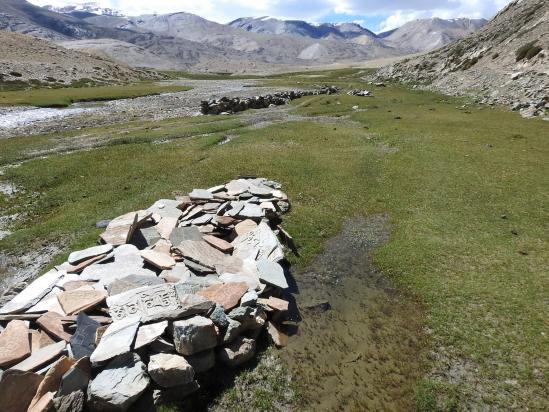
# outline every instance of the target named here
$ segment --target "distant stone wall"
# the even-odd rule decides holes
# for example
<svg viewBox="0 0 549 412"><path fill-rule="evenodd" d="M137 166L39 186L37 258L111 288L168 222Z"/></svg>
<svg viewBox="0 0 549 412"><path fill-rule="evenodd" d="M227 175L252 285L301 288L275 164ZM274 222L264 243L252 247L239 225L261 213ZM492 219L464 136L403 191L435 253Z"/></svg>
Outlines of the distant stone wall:
<svg viewBox="0 0 549 412"><path fill-rule="evenodd" d="M305 96L322 95L328 95L338 93L339 89L334 86L325 86L315 90L295 90L259 96L255 96L250 98L232 98L224 97L218 100L201 101L201 113L205 115L211 114L216 115L224 113L234 113L244 111L250 109L261 109L270 107L271 105L278 106L287 104L291 101Z"/></svg>

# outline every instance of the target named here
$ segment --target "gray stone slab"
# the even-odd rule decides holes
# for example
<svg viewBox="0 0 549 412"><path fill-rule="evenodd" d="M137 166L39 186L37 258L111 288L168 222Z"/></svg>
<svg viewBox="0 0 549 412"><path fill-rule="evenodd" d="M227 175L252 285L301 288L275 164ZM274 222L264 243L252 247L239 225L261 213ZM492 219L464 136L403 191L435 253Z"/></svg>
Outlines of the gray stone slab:
<svg viewBox="0 0 549 412"><path fill-rule="evenodd" d="M239 217L246 218L253 218L258 219L263 217L264 215L264 210L257 204L251 202L247 202L244 207L238 214ZM259 201L259 199L256 200Z"/></svg>
<svg viewBox="0 0 549 412"><path fill-rule="evenodd" d="M229 195L234 196L238 195L247 191L249 187L249 186L248 182L242 179L237 179L239 180L233 180L226 184L225 187Z"/></svg>
<svg viewBox="0 0 549 412"><path fill-rule="evenodd" d="M118 279L113 282L109 284L108 289L109 296L114 295L145 286L151 286L165 283L164 279L159 277L153 276L134 275L131 275Z"/></svg>
<svg viewBox="0 0 549 412"><path fill-rule="evenodd" d="M91 258L110 253L113 249L113 245L105 245L95 246L84 250L76 251L71 253L68 258L68 262L72 265L76 265L81 262Z"/></svg>
<svg viewBox="0 0 549 412"><path fill-rule="evenodd" d="M227 255L202 240L203 241L183 241L175 248L182 256L195 262L214 269L216 264L221 263Z"/></svg>
<svg viewBox="0 0 549 412"><path fill-rule="evenodd" d="M194 200L209 200L213 199L213 193L207 190L203 189L194 189L190 194L189 192L189 197Z"/></svg>
<svg viewBox="0 0 549 412"><path fill-rule="evenodd" d="M111 363L92 380L88 388L88 406L91 410L102 411L128 411L150 384L150 380L146 372L146 366L137 354L133 353L128 353L114 359Z"/></svg>
<svg viewBox="0 0 549 412"><path fill-rule="evenodd" d="M266 283L284 289L288 289L288 284L284 272L283 268L277 263L264 258L257 261L257 266L260 280Z"/></svg>
<svg viewBox="0 0 549 412"><path fill-rule="evenodd" d="M217 275L211 275L201 276L191 275L190 277L182 281L175 284L177 293L181 295L190 294L194 294L199 291L215 284L219 284L223 283Z"/></svg>
<svg viewBox="0 0 549 412"><path fill-rule="evenodd" d="M110 297L106 300L112 318L116 321L123 319L140 319L143 323L169 319L179 319L197 313L201 313L208 310L212 305L208 300L197 296L183 294L177 293L175 284L166 284L140 288L134 290Z"/></svg>
<svg viewBox="0 0 549 412"><path fill-rule="evenodd" d="M223 214L226 216L234 217L239 215L239 214L242 210L244 208L245 204L244 202L236 201L231 201L229 209Z"/></svg>
<svg viewBox="0 0 549 412"><path fill-rule="evenodd" d="M188 259L183 259L183 263L192 271L201 275L205 275L213 273L215 273L215 269L210 268L199 264Z"/></svg>
<svg viewBox="0 0 549 412"><path fill-rule="evenodd" d="M203 225L207 224L212 221L212 220L214 216L213 214L206 213L204 214L194 219L193 219L191 223L194 225Z"/></svg>
<svg viewBox="0 0 549 412"><path fill-rule="evenodd" d="M156 273L143 267L144 262L139 250L134 245L122 245L115 249L114 258L114 262L92 265L84 269L80 276L81 280L101 281L103 285L107 286L116 280L132 275L156 277Z"/></svg>
<svg viewBox="0 0 549 412"><path fill-rule="evenodd" d="M178 227L173 230L170 236L170 240L173 245L179 245L182 241L187 240L202 241L202 236L198 228L194 227Z"/></svg>
<svg viewBox="0 0 549 412"><path fill-rule="evenodd" d="M25 360L14 366L10 369L25 371L31 371L35 370L51 361L55 359L65 351L67 346L65 341L61 341L56 343L46 346L32 353L30 357L26 358Z"/></svg>
<svg viewBox="0 0 549 412"><path fill-rule="evenodd" d="M51 270L34 281L5 305L0 310L0 314L10 314L22 312L37 304L42 298L50 292L61 278L67 274L65 271L59 271L55 269Z"/></svg>
<svg viewBox="0 0 549 412"><path fill-rule="evenodd" d="M169 199L160 199L151 206L151 207L147 209L148 211L159 215L163 217L171 217L178 218L182 216L182 211L178 207L181 203L180 201Z"/></svg>
<svg viewBox="0 0 549 412"><path fill-rule="evenodd" d="M95 339L96 331L101 325L97 322L89 317L84 312L80 312L77 317L77 328L70 340L70 345L73 357L77 359L90 356L96 348Z"/></svg>
<svg viewBox="0 0 549 412"><path fill-rule="evenodd" d="M184 281L190 278L192 274L185 264L179 261L171 270L166 270L162 271L159 277L166 280L170 282L177 282Z"/></svg>
<svg viewBox="0 0 549 412"><path fill-rule="evenodd" d="M140 323L139 318L128 318L114 322L108 326L99 343L89 359L94 365L108 360L120 355L129 353Z"/></svg>
<svg viewBox="0 0 549 412"><path fill-rule="evenodd" d="M235 248L233 254L235 256L243 256L244 258L249 257L250 252L257 249L259 252L256 259L268 258L269 256L280 244L276 236L266 223L261 222L258 227L244 234L239 236L232 242Z"/></svg>
<svg viewBox="0 0 549 412"><path fill-rule="evenodd" d="M153 342L159 338L164 333L168 326L168 321L162 321L160 322L154 323L146 325L141 325L138 330L136 339L134 345L134 351L149 344Z"/></svg>

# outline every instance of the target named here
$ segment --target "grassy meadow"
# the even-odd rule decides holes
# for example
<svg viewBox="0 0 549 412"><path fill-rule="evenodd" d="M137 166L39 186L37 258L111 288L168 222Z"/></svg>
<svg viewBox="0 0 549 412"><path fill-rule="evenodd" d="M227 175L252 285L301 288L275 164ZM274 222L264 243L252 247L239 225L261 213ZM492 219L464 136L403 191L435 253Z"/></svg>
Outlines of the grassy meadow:
<svg viewBox="0 0 549 412"><path fill-rule="evenodd" d="M163 85L155 83L143 82L138 83L118 86L73 87L55 88L38 88L15 91L4 91L0 92L0 106L9 106L24 105L40 107L66 107L74 103L79 102L100 101L130 98L189 90L192 89L190 87L171 85Z"/></svg>
<svg viewBox="0 0 549 412"><path fill-rule="evenodd" d="M391 221L391 240L373 255L374 263L403 290L415 296L425 309L423 322L430 342L424 377L415 387L415 400L418 410L547 410L549 406L549 322L549 230L549 124L541 120L526 120L504 109L475 106L462 99L391 85L383 89L363 84L357 70L318 72L319 77L310 78L297 74L266 79L265 83L303 87L326 83L346 88L357 87L371 89L376 97L367 98L336 95L305 98L292 103L291 113L307 117L303 120L287 122L256 129L244 125L237 116L187 118L154 122L140 122L47 135L0 140L0 166L23 161L18 167L5 168L0 180L10 181L22 190L13 197L0 197L1 214L21 213L23 217L12 229L15 233L0 241L0 250L20 251L54 241L64 246L65 254L54 259L60 262L71 249L92 245L100 234L94 222L150 206L157 199L217 184L241 174L252 174L280 181L293 202L292 212L285 217L285 227L297 241L301 257L290 257L296 273L308 265L330 237L336 235L346 217L386 213ZM40 99L79 99L87 95L49 95L69 92L65 90L1 94L0 102L35 102ZM42 149L98 137L104 140L93 150L36 156ZM229 143L218 145L228 133L233 138ZM318 116L329 117L334 121L314 121ZM111 88L112 94L129 92Z"/></svg>

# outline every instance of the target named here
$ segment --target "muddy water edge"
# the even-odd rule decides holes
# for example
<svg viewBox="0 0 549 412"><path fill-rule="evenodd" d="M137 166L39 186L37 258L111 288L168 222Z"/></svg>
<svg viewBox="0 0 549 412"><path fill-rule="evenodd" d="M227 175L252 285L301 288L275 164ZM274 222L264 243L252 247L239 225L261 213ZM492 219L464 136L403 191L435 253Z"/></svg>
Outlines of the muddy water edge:
<svg viewBox="0 0 549 412"><path fill-rule="evenodd" d="M389 240L389 223L386 216L375 215L367 218L354 218L346 221L340 234L328 242L323 253L305 270L295 273L296 285L295 297L301 312L297 334L290 339L290 344L279 353L293 375L303 406L300 410L390 410L399 411L415 409L414 387L423 374L426 340L423 330L422 308L413 298L397 290L387 278L375 268L371 261L371 252ZM318 303L329 302L330 310Z"/></svg>

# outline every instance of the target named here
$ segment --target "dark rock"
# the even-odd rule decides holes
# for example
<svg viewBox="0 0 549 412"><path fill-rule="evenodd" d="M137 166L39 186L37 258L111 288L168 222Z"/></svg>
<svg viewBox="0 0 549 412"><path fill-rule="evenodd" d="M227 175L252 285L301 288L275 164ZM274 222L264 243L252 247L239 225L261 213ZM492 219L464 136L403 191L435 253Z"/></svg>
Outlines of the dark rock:
<svg viewBox="0 0 549 412"><path fill-rule="evenodd" d="M80 312L77 317L77 328L74 334L70 339L71 350L73 354L74 358L78 359L91 356L96 347L95 340L96 331L100 326L100 324L92 319L83 312Z"/></svg>

